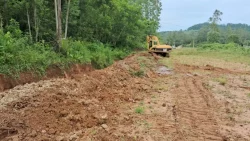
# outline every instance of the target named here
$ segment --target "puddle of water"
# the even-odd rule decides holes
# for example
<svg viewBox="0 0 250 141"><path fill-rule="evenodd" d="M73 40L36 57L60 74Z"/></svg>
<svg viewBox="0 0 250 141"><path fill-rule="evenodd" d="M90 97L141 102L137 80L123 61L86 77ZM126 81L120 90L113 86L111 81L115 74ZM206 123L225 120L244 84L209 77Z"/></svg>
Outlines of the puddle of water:
<svg viewBox="0 0 250 141"><path fill-rule="evenodd" d="M173 69L170 69L165 66L161 66L157 68L156 73L164 75L168 75L173 73L172 70Z"/></svg>

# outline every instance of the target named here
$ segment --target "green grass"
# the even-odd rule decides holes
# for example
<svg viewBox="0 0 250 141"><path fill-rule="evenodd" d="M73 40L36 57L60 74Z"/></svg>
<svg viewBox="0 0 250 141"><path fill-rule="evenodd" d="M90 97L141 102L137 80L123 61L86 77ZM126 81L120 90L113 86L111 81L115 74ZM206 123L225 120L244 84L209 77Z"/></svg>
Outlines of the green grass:
<svg viewBox="0 0 250 141"><path fill-rule="evenodd" d="M172 52L172 56L178 57L179 56L199 56L204 58L208 58L219 59L229 62L241 63L245 64L250 65L250 49L243 48L235 45L234 47L234 44L225 44L227 45L219 44L210 44L203 48L203 46L196 48L187 48L177 49Z"/></svg>
<svg viewBox="0 0 250 141"><path fill-rule="evenodd" d="M159 64L167 67L168 68L173 69L174 67L172 59L168 58L163 58L159 60Z"/></svg>
<svg viewBox="0 0 250 141"><path fill-rule="evenodd" d="M249 93L247 95L250 99L250 93Z"/></svg>
<svg viewBox="0 0 250 141"><path fill-rule="evenodd" d="M135 113L139 114L143 114L145 112L145 108L141 106L139 106L135 109Z"/></svg>
<svg viewBox="0 0 250 141"><path fill-rule="evenodd" d="M225 86L227 83L227 79L224 77L218 77L220 78L215 78L215 81L218 82L220 83L218 84Z"/></svg>
<svg viewBox="0 0 250 141"><path fill-rule="evenodd" d="M132 76L141 77L145 76L145 74L144 70L137 70L139 71L130 70L130 73Z"/></svg>

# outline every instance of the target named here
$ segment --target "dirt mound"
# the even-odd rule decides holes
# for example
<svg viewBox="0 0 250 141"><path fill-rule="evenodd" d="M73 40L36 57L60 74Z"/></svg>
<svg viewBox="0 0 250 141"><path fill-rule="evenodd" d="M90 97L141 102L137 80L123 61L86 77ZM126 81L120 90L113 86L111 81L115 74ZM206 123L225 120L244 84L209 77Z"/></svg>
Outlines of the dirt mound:
<svg viewBox="0 0 250 141"><path fill-rule="evenodd" d="M131 75L129 69L135 70L138 68L137 55L132 55L123 61L117 62L112 66L103 70L99 70L93 71L87 74L78 73L71 76L71 79L58 79L46 81L41 81L38 83L26 85L21 88L17 88L7 91L2 94L2 109L1 113L6 113L0 115L0 119L5 119L0 122L1 127L5 127L19 132L6 135L7 130L0 130L3 138L7 139L12 138L18 133L18 140L55 140L75 138L83 139L89 136L89 134L93 134L93 139L116 140L120 138L119 135L110 135L117 125L126 125L132 121L127 119L120 110L123 105L141 100L151 87L151 85L147 80L147 78L142 79L142 78ZM128 140L133 140L133 137L125 136L124 138ZM73 131L76 131L80 133L70 133ZM7 117L12 114L11 118ZM93 133L98 131L98 134Z"/></svg>

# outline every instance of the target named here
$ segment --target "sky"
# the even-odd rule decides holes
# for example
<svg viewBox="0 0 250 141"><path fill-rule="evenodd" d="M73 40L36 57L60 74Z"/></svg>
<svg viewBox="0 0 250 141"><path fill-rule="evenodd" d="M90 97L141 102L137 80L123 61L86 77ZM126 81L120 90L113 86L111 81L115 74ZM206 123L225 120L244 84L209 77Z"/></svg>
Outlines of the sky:
<svg viewBox="0 0 250 141"><path fill-rule="evenodd" d="M162 4L162 11L159 31L166 31L181 30L179 29L185 30L189 27L195 24L206 22L208 21L209 17L211 17L216 9L220 10L223 14L221 24L232 23L242 23L249 24L250 26L250 0L161 0Z"/></svg>

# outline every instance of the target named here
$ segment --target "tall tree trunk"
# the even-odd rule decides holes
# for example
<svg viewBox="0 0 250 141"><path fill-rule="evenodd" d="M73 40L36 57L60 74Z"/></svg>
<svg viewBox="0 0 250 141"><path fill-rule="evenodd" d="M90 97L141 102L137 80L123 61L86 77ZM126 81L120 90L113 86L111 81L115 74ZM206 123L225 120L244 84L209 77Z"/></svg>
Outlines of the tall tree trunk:
<svg viewBox="0 0 250 141"><path fill-rule="evenodd" d="M72 0L68 0L67 14L66 17L65 30L65 40L67 38L68 24L69 15L70 5L70 1Z"/></svg>
<svg viewBox="0 0 250 141"><path fill-rule="evenodd" d="M61 15L62 17L61 8L61 0L55 0L55 10L56 16L57 26L56 24L57 28L57 33L56 31L57 35L57 42L56 51L60 51L61 45L61 40L62 30Z"/></svg>
<svg viewBox="0 0 250 141"><path fill-rule="evenodd" d="M32 41L31 27L30 22L30 18L28 8L27 9L27 14L28 26L29 30L30 40Z"/></svg>
<svg viewBox="0 0 250 141"><path fill-rule="evenodd" d="M4 0L4 9L3 16L5 24L6 25L8 25L8 12L7 7L8 9L7 4L7 0Z"/></svg>
<svg viewBox="0 0 250 141"><path fill-rule="evenodd" d="M0 29L3 30L3 21L2 14L0 14Z"/></svg>
<svg viewBox="0 0 250 141"><path fill-rule="evenodd" d="M34 4L34 15L35 29L35 39L36 43L38 40L38 36L39 28L38 23L39 21L37 16L37 12L36 1Z"/></svg>
<svg viewBox="0 0 250 141"><path fill-rule="evenodd" d="M61 47L61 43L62 29L62 19L61 4L61 0L58 0L58 28L59 32L58 30L58 37L59 49L59 51Z"/></svg>
<svg viewBox="0 0 250 141"><path fill-rule="evenodd" d="M54 0L55 8L55 12L56 26L56 36L58 33L57 34L58 31L58 20L57 7L57 0Z"/></svg>

